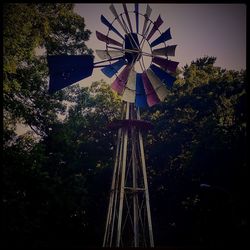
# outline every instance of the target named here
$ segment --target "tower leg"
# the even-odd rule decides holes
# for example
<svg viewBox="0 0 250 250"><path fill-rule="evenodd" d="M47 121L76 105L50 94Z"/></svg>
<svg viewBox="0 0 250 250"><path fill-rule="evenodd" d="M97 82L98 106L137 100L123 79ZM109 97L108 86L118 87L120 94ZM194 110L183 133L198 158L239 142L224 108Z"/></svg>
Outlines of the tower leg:
<svg viewBox="0 0 250 250"><path fill-rule="evenodd" d="M149 235L150 243L150 247L154 247L153 231L152 227L151 212L150 208L149 195L147 178L146 167L144 149L142 136L140 130L139 132L139 144L141 156L142 169L143 175L144 184L145 190L146 206L148 223ZM138 108L137 115L137 119L140 120L140 115L139 110Z"/></svg>
<svg viewBox="0 0 250 250"><path fill-rule="evenodd" d="M114 210L116 202L116 199L114 205L114 198L118 197L117 196L117 184L116 186L117 178L117 172L120 172L116 170L119 169L119 154L121 147L122 142L121 139L122 139L121 134L121 129L119 129L118 132L117 146L115 159L115 163L113 173L112 182L111 187L109 204L107 218L106 222L105 233L103 243L103 247L107 244L108 240L108 238L112 237L112 231L108 230L110 227L112 222L113 222L112 218L114 218L113 213L114 215L115 210ZM112 240L111 238L111 240L110 243Z"/></svg>
<svg viewBox="0 0 250 250"><path fill-rule="evenodd" d="M117 236L116 247L118 247L120 246L121 236L121 226L123 209L124 195L124 189L125 185L124 184L126 167L127 153L128 134L128 132L127 128L124 128L124 135L123 150L121 176L120 195L119 206L118 217ZM126 110L126 119L129 119L129 115L130 107L129 103L127 103Z"/></svg>
<svg viewBox="0 0 250 250"><path fill-rule="evenodd" d="M137 171L136 152L136 147L134 137L135 137L134 134L135 133L134 128L131 129L132 145L132 169L133 187L133 217L134 229L133 227L134 233L134 247L138 247L139 246L138 241L139 241L138 222L138 208L139 210L138 203L138 194L136 191L138 185L137 182Z"/></svg>
<svg viewBox="0 0 250 250"><path fill-rule="evenodd" d="M119 188L120 174L121 164L122 160L124 136L124 132L121 127L120 129L119 127L117 138L116 152L115 157L115 161L111 186L109 204L107 216L106 223L104 238L103 243L103 247L107 246L112 247L114 228L115 224L115 220L117 213L117 201ZM123 105L123 109L126 114L126 105Z"/></svg>
<svg viewBox="0 0 250 250"><path fill-rule="evenodd" d="M149 231L150 247L154 247L154 242L153 235L152 224L151 215L149 199L148 184L147 179L146 168L144 152L143 146L143 142L142 137L140 131L139 133L140 150L141 154L142 158L141 157L142 163L142 167L143 177L145 189L146 208L147 212L148 227Z"/></svg>
<svg viewBox="0 0 250 250"><path fill-rule="evenodd" d="M111 186L111 189L104 238L103 243L103 247L122 247L126 246L131 247L141 247L154 246L153 234L150 209L147 177L142 135L140 131L141 127L148 123L140 120L139 110L137 114L133 104L126 103L124 111L123 120L120 120L115 123L119 127L115 162Z"/></svg>
<svg viewBox="0 0 250 250"><path fill-rule="evenodd" d="M118 162L118 170L116 175L115 188L114 198L112 222L111 227L111 232L109 244L109 247L112 247L113 238L114 234L115 221L117 213L116 208L117 208L117 204L119 189L119 182L121 166L122 159L123 145L124 138L122 134L122 129L120 129L121 133L120 142L120 152Z"/></svg>

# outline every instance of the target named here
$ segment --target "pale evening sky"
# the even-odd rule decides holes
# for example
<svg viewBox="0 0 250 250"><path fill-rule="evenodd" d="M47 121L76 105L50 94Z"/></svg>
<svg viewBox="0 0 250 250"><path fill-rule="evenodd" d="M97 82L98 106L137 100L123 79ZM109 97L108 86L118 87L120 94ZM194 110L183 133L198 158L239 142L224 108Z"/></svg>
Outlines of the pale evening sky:
<svg viewBox="0 0 250 250"><path fill-rule="evenodd" d="M170 45L177 44L176 52L176 56L170 59L180 62L179 66L182 67L186 64L190 64L191 61L206 55L217 57L216 66L228 69L240 70L246 68L246 5L242 4L152 4L148 3L152 9L151 20L155 21L159 14L164 22L160 28L162 32L170 27L172 38L168 43ZM92 31L90 39L86 44L89 48L96 49L105 49L105 44L97 39L95 33L96 29L106 35L108 28L100 22L100 17L102 13L109 21L113 21L114 17L109 9L110 4L90 3L84 3L82 4L75 4L75 12L84 17L85 21L86 27ZM93 75L81 81L81 86L89 85L93 81L103 79L108 83L112 83L114 77L110 79L105 76L99 69L94 69ZM114 3L118 13L123 12L122 3ZM139 4L139 12L145 14L146 4ZM128 11L134 11L134 4L127 4ZM132 21L134 25L135 20L132 16ZM100 60L96 55L95 61Z"/></svg>

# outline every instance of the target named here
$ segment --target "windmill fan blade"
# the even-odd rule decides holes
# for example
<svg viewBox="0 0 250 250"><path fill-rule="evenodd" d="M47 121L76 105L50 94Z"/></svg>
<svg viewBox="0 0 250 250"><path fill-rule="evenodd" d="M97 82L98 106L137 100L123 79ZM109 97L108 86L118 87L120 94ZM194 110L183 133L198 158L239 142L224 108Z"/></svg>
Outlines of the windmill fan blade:
<svg viewBox="0 0 250 250"><path fill-rule="evenodd" d="M93 55L71 55L73 56L65 55L59 55L55 56L47 56L50 77L49 88L49 93L53 93L81 80L88 77L92 75L93 69Z"/></svg>
<svg viewBox="0 0 250 250"><path fill-rule="evenodd" d="M112 39L105 35L100 32L96 31L96 36L99 40L104 42L108 44L112 44L116 45L120 47L122 47L124 46L120 43Z"/></svg>
<svg viewBox="0 0 250 250"><path fill-rule="evenodd" d="M127 33L126 30L126 29L119 18L119 16L113 4L111 4L110 7L109 7L112 13L119 23L125 33Z"/></svg>
<svg viewBox="0 0 250 250"><path fill-rule="evenodd" d="M136 72L132 69L129 75L127 83L125 87L125 89L122 95L122 100L125 101L132 103L136 102L135 101L135 97L136 91L135 92L136 86L135 87L136 77Z"/></svg>
<svg viewBox="0 0 250 250"><path fill-rule="evenodd" d="M118 14L113 4L111 4L109 8L110 8L111 11L115 17L115 18L119 18Z"/></svg>
<svg viewBox="0 0 250 250"><path fill-rule="evenodd" d="M163 101L164 101L168 94L168 93L167 89L165 85L162 85L161 87L156 90L156 93L160 100Z"/></svg>
<svg viewBox="0 0 250 250"><path fill-rule="evenodd" d="M151 69L147 69L146 72L148 78L152 85L154 90L155 90L160 87L161 87L162 83L155 75Z"/></svg>
<svg viewBox="0 0 250 250"><path fill-rule="evenodd" d="M159 15L156 21L155 21L151 31L148 36L147 39L147 40L151 40L150 39L161 25L162 25L163 21L161 18L161 16Z"/></svg>
<svg viewBox="0 0 250 250"><path fill-rule="evenodd" d="M159 99L162 101L165 99L168 93L167 94L167 90L166 88L161 81L154 73L151 69L147 69L146 72L147 75Z"/></svg>
<svg viewBox="0 0 250 250"><path fill-rule="evenodd" d="M177 67L179 63L179 62L172 61L167 59L156 57L155 56L152 60L153 63L157 64L163 68L163 69L168 70L172 72L175 72Z"/></svg>
<svg viewBox="0 0 250 250"><path fill-rule="evenodd" d="M129 75L131 68L131 66L129 65L127 65L115 80L112 84L111 87L114 90L119 94L122 95L123 92Z"/></svg>
<svg viewBox="0 0 250 250"><path fill-rule="evenodd" d="M135 103L137 107L146 107L148 106L147 102L147 98L144 88L142 79L142 75L141 73L137 73L136 76L136 94Z"/></svg>
<svg viewBox="0 0 250 250"><path fill-rule="evenodd" d="M153 50L152 53L154 55L172 56L175 56L175 52L177 45L170 45L172 46L168 46L166 47Z"/></svg>
<svg viewBox="0 0 250 250"><path fill-rule="evenodd" d="M142 36L144 37L145 36L145 32L146 30L147 24L149 20L152 10L148 4L147 7L145 15L144 14L145 18L142 32Z"/></svg>
<svg viewBox="0 0 250 250"><path fill-rule="evenodd" d="M162 42L164 42L171 39L172 37L170 32L170 28L169 28L163 33L155 40L150 44L151 46L152 47L153 47L161 43Z"/></svg>
<svg viewBox="0 0 250 250"><path fill-rule="evenodd" d="M145 16L148 18L150 18L150 16L152 12L152 10L148 4L147 5Z"/></svg>
<svg viewBox="0 0 250 250"><path fill-rule="evenodd" d="M135 9L134 13L135 11L136 23L136 32L139 33L139 13L138 15L139 11L139 4L137 3L135 3Z"/></svg>
<svg viewBox="0 0 250 250"><path fill-rule="evenodd" d="M153 63L150 67L150 68L154 73L166 86L170 88L172 87L174 82L176 79L176 78L172 76L155 65Z"/></svg>
<svg viewBox="0 0 250 250"><path fill-rule="evenodd" d="M149 80L145 71L142 74L142 79L145 91L147 98L147 102L149 106L150 107L151 107L159 103L160 101L152 85Z"/></svg>
<svg viewBox="0 0 250 250"><path fill-rule="evenodd" d="M101 16L101 22L104 24L111 30L123 39L124 39L122 35L120 33L107 19L102 15Z"/></svg>
<svg viewBox="0 0 250 250"><path fill-rule="evenodd" d="M130 19L127 8L126 4L123 4L123 8L128 22L130 29L131 32L133 32L133 31Z"/></svg>
<svg viewBox="0 0 250 250"><path fill-rule="evenodd" d="M134 91L136 90L136 83L135 85L136 79L136 72L133 68L130 72L126 86L126 88L127 88Z"/></svg>
<svg viewBox="0 0 250 250"><path fill-rule="evenodd" d="M96 50L96 53L100 59L104 60L106 59L110 59L116 57L120 57L124 56L124 52L120 51L115 51L111 50L113 51L108 50L110 51L104 50Z"/></svg>
<svg viewBox="0 0 250 250"><path fill-rule="evenodd" d="M103 68L101 70L106 76L110 78L114 76L121 68L122 67L126 64L126 60L124 59L120 59L120 60Z"/></svg>

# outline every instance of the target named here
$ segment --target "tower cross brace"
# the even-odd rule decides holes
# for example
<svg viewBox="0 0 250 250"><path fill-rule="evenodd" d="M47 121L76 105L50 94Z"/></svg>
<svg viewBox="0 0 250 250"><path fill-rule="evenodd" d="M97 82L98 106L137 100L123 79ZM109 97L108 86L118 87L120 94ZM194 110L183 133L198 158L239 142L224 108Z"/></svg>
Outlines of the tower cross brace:
<svg viewBox="0 0 250 250"><path fill-rule="evenodd" d="M152 128L151 123L141 120L139 109L134 106L134 104L126 102L123 106L122 119L109 124L112 129L118 129L115 161L111 186L108 210L107 215L105 231L103 243L103 247L121 247L125 246L136 247L154 247L153 233L150 206L148 186L142 131L148 129Z"/></svg>

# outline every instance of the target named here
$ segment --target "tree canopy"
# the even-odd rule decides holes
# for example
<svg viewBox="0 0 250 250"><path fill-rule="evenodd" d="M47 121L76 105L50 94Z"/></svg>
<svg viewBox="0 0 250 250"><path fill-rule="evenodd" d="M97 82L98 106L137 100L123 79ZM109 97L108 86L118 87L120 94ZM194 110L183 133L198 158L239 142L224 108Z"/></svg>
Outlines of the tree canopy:
<svg viewBox="0 0 250 250"><path fill-rule="evenodd" d="M3 245L10 247L74 247L101 246L104 228L114 158L116 133L110 131L107 126L112 120L120 118L121 99L111 90L109 85L102 81L92 83L91 87L85 88L75 85L52 95L48 94L48 73L46 54L84 54L93 52L85 44L91 33L85 26L83 18L73 12L73 4L16 4L4 4L3 47L4 54L3 67L3 205L2 226L4 238ZM221 247L246 243L247 217L247 185L248 181L246 160L247 154L246 130L247 124L246 71L227 70L215 66L216 57L204 56L193 61L178 71L175 85L164 102L147 110L142 110L142 118L151 121L154 125L154 129L144 136L154 235L157 246L198 246ZM18 137L15 131L18 122L28 125L32 130ZM44 48L45 55L40 56L36 55L37 48Z"/></svg>

